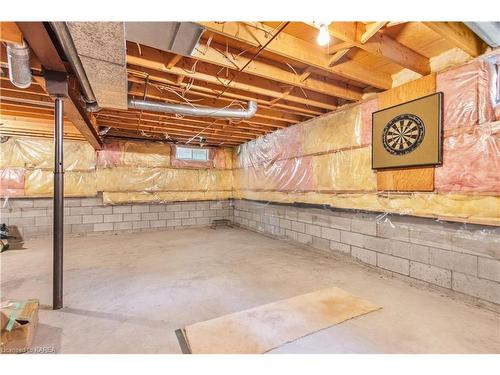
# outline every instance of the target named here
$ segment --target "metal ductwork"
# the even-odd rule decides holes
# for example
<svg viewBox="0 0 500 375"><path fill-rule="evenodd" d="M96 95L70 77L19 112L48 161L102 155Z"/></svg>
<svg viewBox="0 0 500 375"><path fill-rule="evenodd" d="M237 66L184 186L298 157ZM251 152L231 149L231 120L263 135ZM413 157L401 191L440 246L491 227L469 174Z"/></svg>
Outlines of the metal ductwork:
<svg viewBox="0 0 500 375"><path fill-rule="evenodd" d="M486 43L493 48L500 47L500 22L463 22Z"/></svg>
<svg viewBox="0 0 500 375"><path fill-rule="evenodd" d="M30 64L30 54L28 45L23 40L22 44L7 43L7 54L9 74L9 78L12 84L19 88L28 88L31 84L32 80L32 76Z"/></svg>
<svg viewBox="0 0 500 375"><path fill-rule="evenodd" d="M125 22L126 35L126 39L130 41L162 50L185 56L189 56L193 54L199 42L200 38L204 31L204 27L192 22Z"/></svg>
<svg viewBox="0 0 500 375"><path fill-rule="evenodd" d="M96 99L86 74L67 26L65 22L51 22L50 25L58 39L65 55L82 88L84 99L91 107L96 106Z"/></svg>
<svg viewBox="0 0 500 375"><path fill-rule="evenodd" d="M257 103L254 101L249 101L247 109L220 108L206 107L194 107L186 105L174 104L130 98L129 97L128 102L129 108L157 112L171 113L176 114L190 116L201 117L230 118L247 119L253 117L257 110Z"/></svg>

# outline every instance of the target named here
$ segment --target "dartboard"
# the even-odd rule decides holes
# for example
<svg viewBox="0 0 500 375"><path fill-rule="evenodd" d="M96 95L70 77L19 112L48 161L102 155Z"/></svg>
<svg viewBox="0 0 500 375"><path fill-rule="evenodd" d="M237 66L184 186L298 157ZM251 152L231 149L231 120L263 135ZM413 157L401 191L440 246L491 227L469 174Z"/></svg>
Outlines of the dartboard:
<svg viewBox="0 0 500 375"><path fill-rule="evenodd" d="M425 131L424 123L418 116L411 114L403 114L397 116L387 123L383 130L382 137L382 141L385 149L390 153L394 155L404 155L409 153L416 149L421 143L424 137Z"/></svg>

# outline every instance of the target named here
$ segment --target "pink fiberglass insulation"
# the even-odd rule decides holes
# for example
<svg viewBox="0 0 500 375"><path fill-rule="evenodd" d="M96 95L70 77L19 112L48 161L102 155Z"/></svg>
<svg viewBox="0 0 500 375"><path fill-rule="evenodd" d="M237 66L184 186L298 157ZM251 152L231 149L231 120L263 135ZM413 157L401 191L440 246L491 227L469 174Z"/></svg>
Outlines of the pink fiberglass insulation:
<svg viewBox="0 0 500 375"><path fill-rule="evenodd" d="M492 88L491 81L493 72L493 68L491 63L484 59L478 59L459 67L437 74L436 83L436 88L438 92L443 92L444 96L443 101L443 128L445 131L461 127L471 126L494 120L494 113L492 99Z"/></svg>
<svg viewBox="0 0 500 375"><path fill-rule="evenodd" d="M225 153L224 149L220 148L214 150L213 163L214 168L219 169L226 169L226 162Z"/></svg>
<svg viewBox="0 0 500 375"><path fill-rule="evenodd" d="M2 197L19 196L24 196L24 180L25 170L21 168L6 168L4 169L0 169L0 193Z"/></svg>
<svg viewBox="0 0 500 375"><path fill-rule="evenodd" d="M443 150L443 166L435 168L435 186L438 192L500 192L500 175L498 172L500 169L500 131L494 133L490 126L483 126L474 130L473 134L467 133L447 137L444 141Z"/></svg>
<svg viewBox="0 0 500 375"><path fill-rule="evenodd" d="M114 167L118 166L122 164L123 156L123 152L122 143L118 141L111 141L113 142L104 144L102 149L97 152L97 166L105 168Z"/></svg>

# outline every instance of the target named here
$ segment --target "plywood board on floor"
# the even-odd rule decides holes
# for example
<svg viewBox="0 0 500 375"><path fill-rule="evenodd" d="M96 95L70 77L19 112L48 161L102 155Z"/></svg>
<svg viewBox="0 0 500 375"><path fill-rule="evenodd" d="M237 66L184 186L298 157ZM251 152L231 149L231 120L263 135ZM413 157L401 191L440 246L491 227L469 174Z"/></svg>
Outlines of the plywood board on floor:
<svg viewBox="0 0 500 375"><path fill-rule="evenodd" d="M353 295L339 288L333 287L309 293L239 312L187 326L184 330L184 335L191 353L196 354L221 353L257 354L266 352L284 344L352 318L361 315L380 309L380 307Z"/></svg>

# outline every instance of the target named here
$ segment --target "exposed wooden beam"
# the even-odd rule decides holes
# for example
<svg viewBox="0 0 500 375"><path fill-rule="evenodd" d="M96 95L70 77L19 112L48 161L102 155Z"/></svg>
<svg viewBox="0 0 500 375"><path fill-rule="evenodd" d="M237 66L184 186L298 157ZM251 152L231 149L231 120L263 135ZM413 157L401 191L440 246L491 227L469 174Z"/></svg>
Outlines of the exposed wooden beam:
<svg viewBox="0 0 500 375"><path fill-rule="evenodd" d="M143 130L145 131L163 134L165 133L177 135L185 135L189 137L192 136L202 130L205 129L200 135L210 137L214 139L221 140L227 139L236 140L242 143L258 136L250 134L245 136L243 135L227 134L223 134L210 128L202 127L191 129L182 128L173 124L162 123L160 126L156 125L151 126L147 125L141 125L138 127L139 124L121 121L115 121L103 118L104 119L98 118L98 124L101 126L107 126L119 129L126 129L139 131Z"/></svg>
<svg viewBox="0 0 500 375"><path fill-rule="evenodd" d="M285 127L289 124L294 124L302 121L302 117L292 114L266 108L259 108L256 115L252 118L247 120L249 122L275 127ZM202 106L219 107L224 107L232 103L234 104L234 100L223 98L200 96L197 93L189 91L187 98L197 100L194 104ZM168 91L162 91L151 87L146 95L149 98L157 100L166 100L178 103L187 103L179 97ZM144 92L144 87L142 84L132 83L129 93L131 95L142 96Z"/></svg>
<svg viewBox="0 0 500 375"><path fill-rule="evenodd" d="M176 66L171 69L166 69L164 64L142 59L128 57L128 63L138 66L152 78L159 75L156 71L191 77L197 80L207 82L225 87L227 86L258 94L269 96L276 98L281 96L285 89L278 83L258 77L252 77L247 75L241 74L235 79L231 80L234 76L234 72L229 72L228 78L216 75L220 68L206 64L196 66L196 71L190 71L193 64L186 61L181 62ZM302 93L295 95L290 95L287 100L315 107L330 110L336 109L335 98L317 93L308 93L307 98Z"/></svg>
<svg viewBox="0 0 500 375"><path fill-rule="evenodd" d="M267 46L266 50L283 57L300 62L300 63L313 66L326 73L332 73L345 78L356 81L375 87L383 89L389 89L392 85L392 80L389 74L371 69L355 61L349 61L329 68L329 57L322 48L314 44L297 38L283 32L279 35ZM263 24L259 24L259 28L252 28L249 26L234 22L219 23L211 22L201 22L200 24L211 31L256 47L264 45L269 38L273 29Z"/></svg>
<svg viewBox="0 0 500 375"><path fill-rule="evenodd" d="M18 27L15 22L0 22L0 42L10 43L21 44L23 41L23 37L22 33Z"/></svg>
<svg viewBox="0 0 500 375"><path fill-rule="evenodd" d="M328 48L328 52L332 55L333 55L339 51L346 49L348 49L354 46L354 44L349 42L342 42L331 45Z"/></svg>
<svg viewBox="0 0 500 375"><path fill-rule="evenodd" d="M42 22L18 22L17 24L31 48L45 69L63 72L68 71ZM80 101L79 86L75 78L70 77L69 88L70 88L69 95L64 101L64 113L81 133L88 142L96 149L101 149L101 140ZM38 82L43 84L43 79L38 78Z"/></svg>
<svg viewBox="0 0 500 375"><path fill-rule="evenodd" d="M453 45L461 49L472 57L476 57L484 53L487 47L485 43L472 31L462 22L423 22L423 24L441 36Z"/></svg>
<svg viewBox="0 0 500 375"><path fill-rule="evenodd" d="M372 24L364 25L358 22L334 22L329 25L329 31L331 35L367 52L385 59L403 67L424 75L430 74L430 66L429 59L415 51L399 43L388 36L378 32L385 22L379 22L374 25Z"/></svg>
<svg viewBox="0 0 500 375"><path fill-rule="evenodd" d="M159 134L151 133L153 134L143 135L135 131L119 130L115 130L111 129L107 134L107 138L116 139L128 139L130 138L136 140L138 139L143 140L157 140L166 141L170 143L173 141L184 143L191 139L192 137L186 135L182 136L176 135L172 137L167 141L164 137L163 134ZM236 146L242 143L241 141L236 141L225 139L216 140L209 137L205 137L206 141L205 146L218 146L222 145L227 146ZM199 144L198 140L194 139L190 143L191 145L195 145ZM145 134L149 132L144 131Z"/></svg>
<svg viewBox="0 0 500 375"><path fill-rule="evenodd" d="M430 64L429 59L415 51L399 43L385 34L377 33L368 40L363 46L364 50L375 55L379 55L396 64L423 75L427 75L431 73Z"/></svg>
<svg viewBox="0 0 500 375"><path fill-rule="evenodd" d="M34 135L38 136L42 135L49 136L53 136L53 122L51 118L45 118L41 117L37 118L20 114L1 113L2 126L0 126L0 134L4 134L9 133L13 134ZM79 131L75 128L71 122L66 122L64 129L64 136L73 139L83 139L83 137Z"/></svg>
<svg viewBox="0 0 500 375"><path fill-rule="evenodd" d="M407 21L391 21L387 23L386 27L389 28L393 27L398 25L407 23Z"/></svg>
<svg viewBox="0 0 500 375"><path fill-rule="evenodd" d="M226 90L223 95L219 97L221 90L220 85L204 82L199 82L196 80L192 80L188 83L179 83L173 74L171 79L168 73L158 72L154 79L158 78L157 82L175 86L185 89L189 87L189 91L203 96L231 100L239 100L243 101L254 100L258 103L260 108L269 108L269 102L273 99L267 96L248 92L244 90L231 88ZM303 120L323 114L324 110L308 107L304 105L284 100L274 106L273 110L285 111L293 115L301 116ZM133 69L129 68L129 81L144 83L144 78L139 78L134 76Z"/></svg>
<svg viewBox="0 0 500 375"><path fill-rule="evenodd" d="M159 115L155 113L143 112L141 117L145 121L150 121L162 123L165 122L174 122L180 124L184 124L203 127L212 122L213 122L213 118L208 121L202 119L198 119L190 118L192 119L184 118L180 119L175 117L163 115ZM221 121L214 125L216 130L217 127L224 128L237 133L263 133L269 131L273 131L274 129L267 127L262 127L244 123L231 124L227 121L225 122ZM137 120L141 115L140 111L134 112L130 110L121 112L115 111L110 111L106 110L97 117L107 116L127 120L133 119Z"/></svg>
<svg viewBox="0 0 500 375"><path fill-rule="evenodd" d="M127 129L152 130L159 132L164 132L171 133L192 135L204 129L207 126L179 126L178 124L165 122L159 123L154 123L150 122L138 125L137 122L129 121L119 120L104 116L100 116L97 123L101 126L110 126L110 127ZM213 128L208 128L206 134L216 135L246 141L262 134L264 133L247 133L249 134L230 132Z"/></svg>
<svg viewBox="0 0 500 375"><path fill-rule="evenodd" d="M346 48L338 51L333 55L331 57L329 62L329 66L333 66L347 54L350 50L350 48Z"/></svg>
<svg viewBox="0 0 500 375"><path fill-rule="evenodd" d="M246 66L244 71L260 77L303 88L304 89L349 100L360 100L363 91L358 88L339 81L312 79L306 81L302 80L298 76L292 69L287 67L286 64L282 64L285 69L281 68L275 64L269 63L263 59L259 58L252 60L243 54L239 55L240 51L230 51L226 52L224 47L212 42L208 47L206 42L202 42L196 52L192 57L202 61L226 67L233 70L238 70Z"/></svg>
<svg viewBox="0 0 500 375"><path fill-rule="evenodd" d="M170 69L176 65L182 57L182 55L175 55L171 57L171 58L166 65L166 68L169 69Z"/></svg>
<svg viewBox="0 0 500 375"><path fill-rule="evenodd" d="M365 43L372 37L383 27L388 23L386 22L374 22L369 24L365 25L365 30L361 36L359 40L361 44Z"/></svg>

